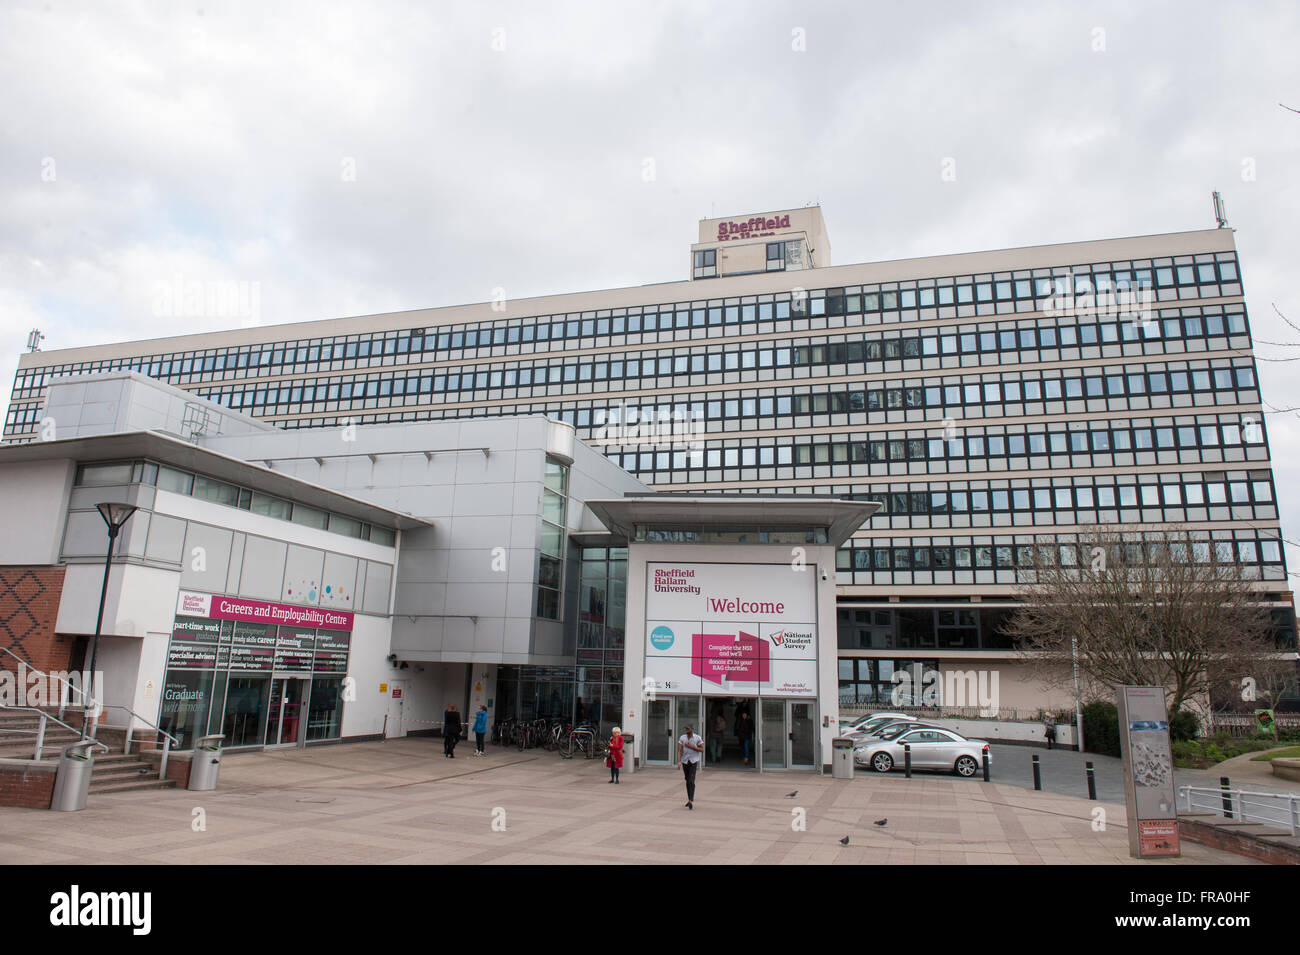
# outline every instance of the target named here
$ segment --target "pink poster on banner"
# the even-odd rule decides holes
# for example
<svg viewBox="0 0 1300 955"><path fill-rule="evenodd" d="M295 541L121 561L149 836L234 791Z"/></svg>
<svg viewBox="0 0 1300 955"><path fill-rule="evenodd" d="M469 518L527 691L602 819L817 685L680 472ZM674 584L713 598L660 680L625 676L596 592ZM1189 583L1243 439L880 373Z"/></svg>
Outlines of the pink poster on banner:
<svg viewBox="0 0 1300 955"><path fill-rule="evenodd" d="M692 634L692 674L700 676L704 680L720 685L727 681L767 683L770 678L770 652L768 643L751 634L742 631L738 633Z"/></svg>

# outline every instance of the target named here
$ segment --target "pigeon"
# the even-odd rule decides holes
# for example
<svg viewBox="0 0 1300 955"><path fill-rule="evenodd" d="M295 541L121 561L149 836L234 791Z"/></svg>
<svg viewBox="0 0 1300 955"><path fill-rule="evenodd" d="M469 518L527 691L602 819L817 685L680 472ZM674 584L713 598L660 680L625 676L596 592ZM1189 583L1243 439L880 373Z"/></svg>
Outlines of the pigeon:
<svg viewBox="0 0 1300 955"><path fill-rule="evenodd" d="M796 790L786 795L786 798L793 798L797 796L798 792L797 790Z"/></svg>
<svg viewBox="0 0 1300 955"><path fill-rule="evenodd" d="M840 840L839 840L842 845L848 845L850 841L850 836L846 836Z"/></svg>
<svg viewBox="0 0 1300 955"><path fill-rule="evenodd" d="M887 822L887 818L878 820L873 823L876 826L880 827L884 827Z"/></svg>

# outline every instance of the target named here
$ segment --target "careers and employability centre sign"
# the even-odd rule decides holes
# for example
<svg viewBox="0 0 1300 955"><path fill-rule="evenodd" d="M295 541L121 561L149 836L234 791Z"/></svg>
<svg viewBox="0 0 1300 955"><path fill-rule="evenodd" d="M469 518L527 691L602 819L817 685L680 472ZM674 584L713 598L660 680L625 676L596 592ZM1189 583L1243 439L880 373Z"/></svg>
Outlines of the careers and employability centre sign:
<svg viewBox="0 0 1300 955"><path fill-rule="evenodd" d="M181 591L178 596L176 616L262 623L349 631L353 629L353 613L311 606L286 604L236 597Z"/></svg>

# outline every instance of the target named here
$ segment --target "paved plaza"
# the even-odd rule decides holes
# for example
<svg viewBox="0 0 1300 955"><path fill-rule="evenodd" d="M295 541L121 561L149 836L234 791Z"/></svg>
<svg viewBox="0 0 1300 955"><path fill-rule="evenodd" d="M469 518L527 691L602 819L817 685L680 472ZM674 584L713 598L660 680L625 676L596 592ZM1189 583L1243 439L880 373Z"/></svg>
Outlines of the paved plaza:
<svg viewBox="0 0 1300 955"><path fill-rule="evenodd" d="M667 768L624 772L619 786L609 785L603 765L535 751L519 752L490 746L487 758L474 758L472 745L462 745L456 760L444 759L438 738L407 739L224 755L217 792L143 791L94 796L86 811L71 814L0 807L0 863L224 864L229 863L637 863L690 864L799 863L1254 864L1239 856L1184 841L1182 859L1138 862L1129 858L1123 803L1086 801L1072 796L934 774L905 777L861 772L851 781L806 774L749 774L717 768L700 773L695 811L685 810L681 773ZM1106 811L1105 831L1094 831L1093 811ZM807 820L803 832L791 824Z"/></svg>

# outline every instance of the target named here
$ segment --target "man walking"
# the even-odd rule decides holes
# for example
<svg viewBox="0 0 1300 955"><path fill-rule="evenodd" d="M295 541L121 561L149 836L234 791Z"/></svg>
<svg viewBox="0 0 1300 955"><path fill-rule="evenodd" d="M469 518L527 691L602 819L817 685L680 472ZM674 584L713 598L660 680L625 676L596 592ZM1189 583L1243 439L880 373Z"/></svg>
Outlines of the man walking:
<svg viewBox="0 0 1300 955"><path fill-rule="evenodd" d="M693 810L696 776L704 746L702 738L694 733L692 726L686 725L684 734L678 739L677 754L677 764L683 771L688 799L684 806L689 810Z"/></svg>

